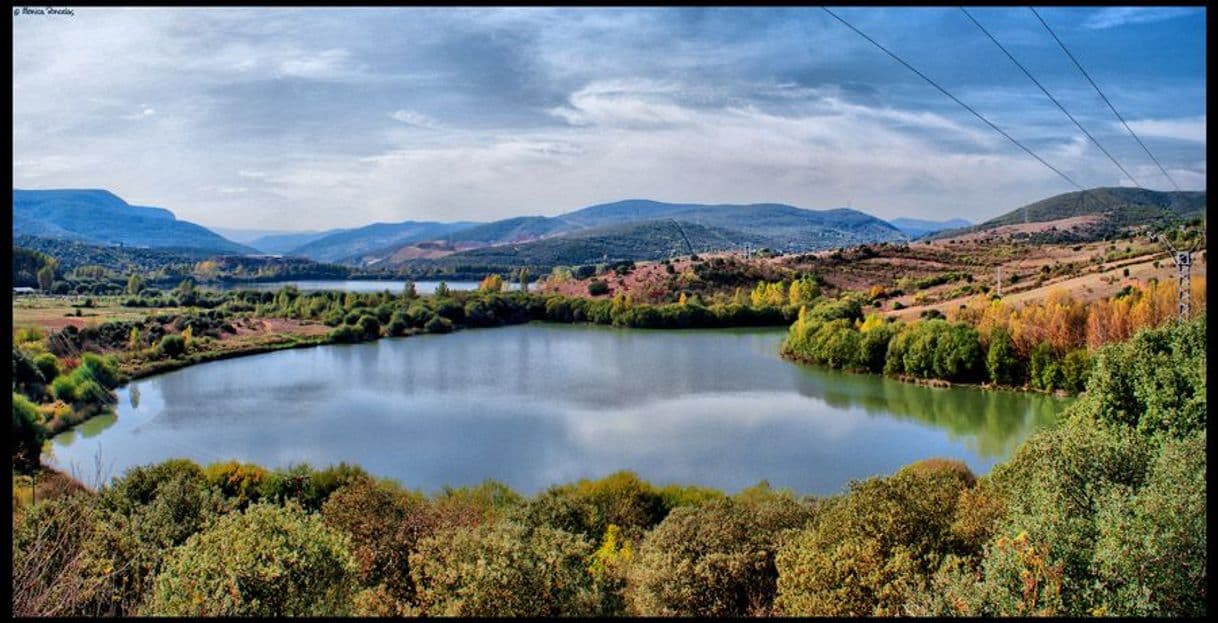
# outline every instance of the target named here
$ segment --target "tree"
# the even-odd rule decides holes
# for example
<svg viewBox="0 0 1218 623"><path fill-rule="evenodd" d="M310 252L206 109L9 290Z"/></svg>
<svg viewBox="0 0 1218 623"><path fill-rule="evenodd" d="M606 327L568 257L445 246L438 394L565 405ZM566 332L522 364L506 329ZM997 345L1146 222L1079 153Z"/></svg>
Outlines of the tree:
<svg viewBox="0 0 1218 623"><path fill-rule="evenodd" d="M1014 344L1006 328L998 327L991 332L989 348L986 355L986 368L991 381L996 384L1012 386L1018 384L1022 379L1023 375L1020 364L1014 349Z"/></svg>
<svg viewBox="0 0 1218 623"><path fill-rule="evenodd" d="M450 293L449 287L445 281L441 281L436 287L434 291L435 296L440 297L448 297Z"/></svg>
<svg viewBox="0 0 1218 623"><path fill-rule="evenodd" d="M520 291L526 293L528 292L528 288L529 270L526 268L521 268L518 277L519 281Z"/></svg>
<svg viewBox="0 0 1218 623"><path fill-rule="evenodd" d="M413 300L418 298L418 295L414 281L408 280L405 283L403 290L403 297L408 300Z"/></svg>
<svg viewBox="0 0 1218 623"><path fill-rule="evenodd" d="M45 292L49 292L50 291L54 281L55 271L54 267L48 263L37 271L37 280L39 289Z"/></svg>
<svg viewBox="0 0 1218 623"><path fill-rule="evenodd" d="M23 472L34 470L39 467L41 450L46 437L46 432L36 407L22 394L13 391L12 397L13 403L11 437L14 449L13 462L13 469Z"/></svg>
<svg viewBox="0 0 1218 623"><path fill-rule="evenodd" d="M319 515L306 513L293 503L283 507L255 503L244 511L226 514L212 528L189 538L185 544L171 552L163 570L157 576L147 613L164 616L342 616L348 612L355 585L356 566L349 552L347 537L326 526Z"/></svg>
<svg viewBox="0 0 1218 623"><path fill-rule="evenodd" d="M503 287L503 278L498 274L489 274L480 282L479 289L480 292L497 293L501 291Z"/></svg>

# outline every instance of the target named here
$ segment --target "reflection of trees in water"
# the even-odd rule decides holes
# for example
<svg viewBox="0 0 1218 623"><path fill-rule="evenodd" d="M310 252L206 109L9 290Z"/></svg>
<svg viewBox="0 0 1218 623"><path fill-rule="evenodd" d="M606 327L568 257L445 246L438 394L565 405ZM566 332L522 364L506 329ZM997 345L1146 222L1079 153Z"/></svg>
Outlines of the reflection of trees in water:
<svg viewBox="0 0 1218 623"><path fill-rule="evenodd" d="M836 408L862 408L869 416L886 415L923 422L947 431L952 438L962 439L983 458L1006 457L1032 430L1050 424L1067 404L1066 400L1043 395L1005 391L989 391L968 387L934 388L873 375L847 373L803 366L797 378L797 390L804 395L817 398Z"/></svg>

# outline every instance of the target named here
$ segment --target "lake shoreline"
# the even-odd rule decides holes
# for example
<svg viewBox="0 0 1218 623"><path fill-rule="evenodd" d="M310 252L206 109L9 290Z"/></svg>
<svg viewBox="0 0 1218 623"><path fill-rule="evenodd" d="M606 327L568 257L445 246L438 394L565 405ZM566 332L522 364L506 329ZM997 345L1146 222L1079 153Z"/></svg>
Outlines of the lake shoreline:
<svg viewBox="0 0 1218 623"><path fill-rule="evenodd" d="M247 357L279 351L351 343L335 339L328 335L317 336L300 333L285 333L283 341L245 345L223 350L203 350L189 357L154 361L125 372L123 382L110 393L115 396L115 390L125 387L132 382L210 362ZM964 383L935 379L925 379L904 375L893 376L855 370L838 370L805 360L780 347L779 356L793 364L866 376L876 376L914 385L936 388L969 387L980 390L1063 397L1075 397L1080 396L1039 390L1029 387L1002 386L991 383ZM591 322L556 322L545 320L530 320L524 323L511 323L493 327L455 327L453 333L476 328L499 328L534 323L549 325L583 326L660 332L734 329L780 329L786 324L767 326L745 325L734 327L693 328L641 327L622 327ZM71 422L67 425L47 429L48 444L53 436L71 431L95 417L113 412L113 404L91 410L87 416ZM407 334L399 336L383 336L354 343L369 343L393 337L405 338L428 334L424 331L411 328Z"/></svg>
<svg viewBox="0 0 1218 623"><path fill-rule="evenodd" d="M545 483L598 477L615 469L632 469L657 482L697 482L734 491L764 478L813 494L835 489L842 483L929 456L960 457L981 474L1030 430L1052 419L1066 404L1007 393L928 389L886 378L790 364L777 355L782 331L764 328L639 332L586 324L536 322L436 339L349 344L343 348L296 350L317 342L262 347L267 359L211 358L216 366L189 366L199 361L175 361L152 370L119 390L110 415L53 440L51 465L85 464L101 449L115 469L182 456L206 464L230 459L278 468L306 460L316 465L358 462L377 476L390 477L426 490L443 485L466 486L496 476L520 491L539 492ZM690 466L717 460L721 467L690 473ZM809 470L801 456L820 466Z"/></svg>

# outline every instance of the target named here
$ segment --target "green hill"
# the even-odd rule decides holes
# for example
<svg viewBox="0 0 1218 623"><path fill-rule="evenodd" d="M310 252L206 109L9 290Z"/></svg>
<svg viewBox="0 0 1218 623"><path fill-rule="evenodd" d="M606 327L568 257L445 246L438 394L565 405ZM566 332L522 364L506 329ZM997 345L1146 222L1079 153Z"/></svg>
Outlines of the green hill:
<svg viewBox="0 0 1218 623"><path fill-rule="evenodd" d="M996 228L1001 226L1054 221L1081 216L1096 216L1098 221L1069 233L1072 239L1099 238L1126 227L1138 225L1157 225L1201 217L1206 209L1206 191L1163 192L1136 188L1114 187L1092 189L1061 194L1029 204L970 228L940 233L939 237Z"/></svg>

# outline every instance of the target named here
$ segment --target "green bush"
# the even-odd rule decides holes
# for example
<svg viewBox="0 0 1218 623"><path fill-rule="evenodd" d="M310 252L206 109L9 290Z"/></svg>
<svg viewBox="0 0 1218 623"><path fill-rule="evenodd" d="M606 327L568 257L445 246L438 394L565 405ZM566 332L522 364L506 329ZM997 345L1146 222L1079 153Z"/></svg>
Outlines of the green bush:
<svg viewBox="0 0 1218 623"><path fill-rule="evenodd" d="M54 398L68 404L74 404L77 400L77 387L74 378L67 376L58 376L52 381L51 388L51 393Z"/></svg>
<svg viewBox="0 0 1218 623"><path fill-rule="evenodd" d="M156 577L154 590L147 610L149 614L164 616L340 616L348 613L355 585L355 564L348 550L348 538L325 526L319 516L306 513L297 506L280 507L256 504L241 512L225 515L213 528L192 537L170 554L163 569Z"/></svg>
<svg viewBox="0 0 1218 623"><path fill-rule="evenodd" d="M426 506L421 496L409 494L399 489L367 479L359 479L346 484L332 493L322 507L322 516L326 524L347 534L351 539L351 550L357 564L360 584L366 587L384 586L384 591L398 603L407 604L413 599L414 589L407 557L414 550L422 528L425 523Z"/></svg>
<svg viewBox="0 0 1218 623"><path fill-rule="evenodd" d="M159 351L163 356L172 357L177 357L184 353L186 348L185 340L179 335L166 335L161 340L159 346Z"/></svg>
<svg viewBox="0 0 1218 623"><path fill-rule="evenodd" d="M778 575L774 561L774 553L788 531L801 528L812 516L811 508L791 498L779 495L767 495L759 499L723 498L700 505L677 508L647 536L629 570L626 596L631 612L645 616L692 616L699 617L762 616L770 613Z"/></svg>
<svg viewBox="0 0 1218 623"><path fill-rule="evenodd" d="M587 616L595 613L599 600L586 567L592 548L588 542L570 533L545 527L527 529L512 522L498 522L474 527L464 527L442 531L421 541L416 552L409 556L411 575L416 585L418 606L428 616L502 617L549 616Z"/></svg>
<svg viewBox="0 0 1218 623"><path fill-rule="evenodd" d="M425 324L423 328L428 333L450 333L453 329L453 322L448 318L437 315L431 317Z"/></svg>
<svg viewBox="0 0 1218 623"><path fill-rule="evenodd" d="M776 607L781 614L803 616L869 616L902 614L905 603L929 586L930 578L944 555L965 553L966 544L952 528L960 495L974 485L974 476L961 462L929 459L906 467L889 478L874 478L852 484L850 492L830 505L811 526L780 549L776 561L778 575Z"/></svg>
<svg viewBox="0 0 1218 623"><path fill-rule="evenodd" d="M10 436L13 446L13 468L19 471L28 471L38 468L42 447L46 437L46 432L42 423L42 419L34 404L17 392L13 392L12 419L12 426Z"/></svg>
<svg viewBox="0 0 1218 623"><path fill-rule="evenodd" d="M599 280L591 280L587 287L588 293L593 296L599 296L607 294L609 291L609 287L606 282Z"/></svg>
<svg viewBox="0 0 1218 623"><path fill-rule="evenodd" d="M1108 345L1096 352L1087 383L1087 390L1076 411L1102 421L1132 426L1147 434L1163 433L1183 438L1206 428L1206 319L1203 315L1186 323L1172 323L1160 328L1141 331L1127 342Z"/></svg>
<svg viewBox="0 0 1218 623"><path fill-rule="evenodd" d="M54 355L50 353L42 353L34 358L33 363L36 368L45 382L50 382L59 375L58 361Z"/></svg>

